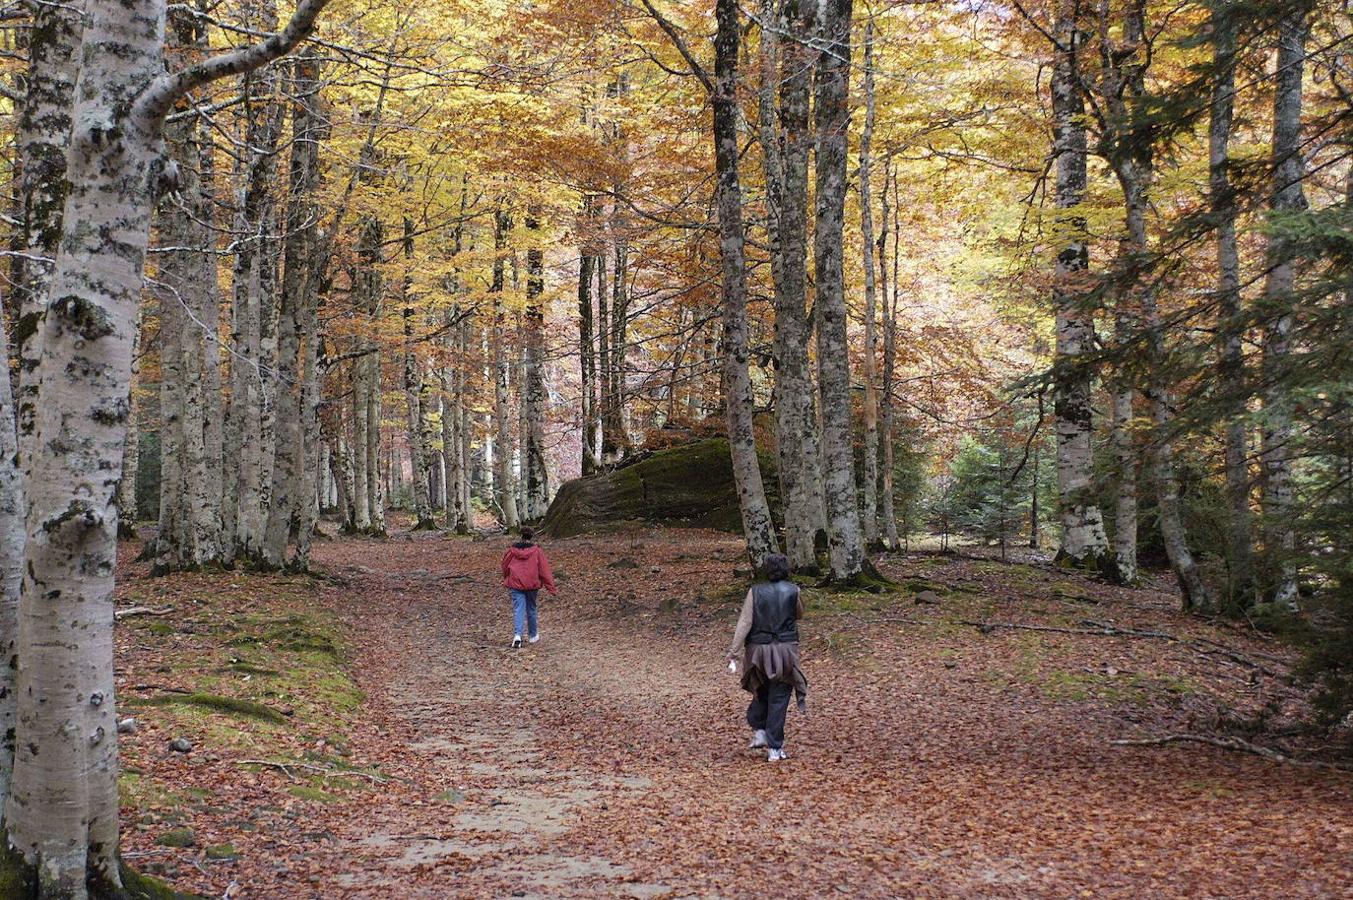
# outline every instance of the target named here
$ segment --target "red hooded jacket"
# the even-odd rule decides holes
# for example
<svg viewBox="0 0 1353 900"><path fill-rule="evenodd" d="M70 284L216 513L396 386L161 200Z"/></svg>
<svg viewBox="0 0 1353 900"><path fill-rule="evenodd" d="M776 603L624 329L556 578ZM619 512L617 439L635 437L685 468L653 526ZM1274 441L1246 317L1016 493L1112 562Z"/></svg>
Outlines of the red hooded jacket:
<svg viewBox="0 0 1353 900"><path fill-rule="evenodd" d="M549 563L540 547L528 542L520 542L509 547L502 558L501 569L504 579L503 585L510 589L527 591L537 590L543 586L552 594L557 594L557 589Z"/></svg>

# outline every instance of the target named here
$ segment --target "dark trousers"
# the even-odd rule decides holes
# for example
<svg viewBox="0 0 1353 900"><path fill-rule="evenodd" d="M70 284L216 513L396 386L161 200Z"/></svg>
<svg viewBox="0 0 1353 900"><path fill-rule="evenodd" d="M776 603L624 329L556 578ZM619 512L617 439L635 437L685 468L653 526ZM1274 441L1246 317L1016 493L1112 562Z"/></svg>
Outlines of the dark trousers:
<svg viewBox="0 0 1353 900"><path fill-rule="evenodd" d="M782 749L784 742L784 728L787 711L793 691L792 685L781 682L769 682L761 685L756 692L747 710L747 722L751 728L766 731L768 747L772 749Z"/></svg>

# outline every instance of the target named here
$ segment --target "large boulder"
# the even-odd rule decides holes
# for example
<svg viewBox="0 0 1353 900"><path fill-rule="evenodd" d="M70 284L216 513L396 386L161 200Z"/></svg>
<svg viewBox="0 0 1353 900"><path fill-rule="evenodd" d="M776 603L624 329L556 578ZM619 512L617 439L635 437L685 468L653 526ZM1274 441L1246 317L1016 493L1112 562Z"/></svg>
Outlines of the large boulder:
<svg viewBox="0 0 1353 900"><path fill-rule="evenodd" d="M741 519L727 439L711 438L656 451L614 469L567 482L560 489L547 511L542 527L547 534L560 537L603 529L624 523L644 522L742 532ZM773 459L762 453L761 470L772 509L778 509L777 482Z"/></svg>

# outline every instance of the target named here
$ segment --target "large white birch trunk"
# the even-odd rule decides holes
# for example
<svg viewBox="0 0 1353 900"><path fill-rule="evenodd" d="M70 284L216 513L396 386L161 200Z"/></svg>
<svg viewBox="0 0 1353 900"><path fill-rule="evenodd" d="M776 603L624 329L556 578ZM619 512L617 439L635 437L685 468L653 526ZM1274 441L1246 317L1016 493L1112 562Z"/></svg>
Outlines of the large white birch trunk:
<svg viewBox="0 0 1353 900"><path fill-rule="evenodd" d="M4 840L4 823L15 750L16 705L15 679L18 662L18 630L25 532L24 525L23 480L18 461L15 407L9 374L0 379L0 840ZM0 321L0 358L9 359L8 331Z"/></svg>
<svg viewBox="0 0 1353 900"><path fill-rule="evenodd" d="M212 78L237 73L290 49L310 28L324 0L303 1L285 37L208 60L176 76L163 75L165 8L163 1L89 0L72 124L63 233L42 324L41 390L32 440L44 463L28 478L24 581L19 619L18 701L15 762L6 821L9 841L36 873L40 896L70 898L114 894L121 889L117 863L118 840L113 651L113 597L117 517L115 498L129 413L128 395L137 305L141 295L153 195L164 166L159 133L165 115L177 97Z"/></svg>
<svg viewBox="0 0 1353 900"><path fill-rule="evenodd" d="M14 349L19 359L19 376L15 395L18 448L21 472L30 470L38 388L37 366L41 357L42 316L62 232L62 223L67 190L67 148L71 128L75 84L79 70L84 4L77 0L71 3L46 3L34 5L32 26L28 33L29 66L25 75L26 94L21 105L15 140L20 165L23 250L26 256L18 261L16 290L18 315L14 322Z"/></svg>

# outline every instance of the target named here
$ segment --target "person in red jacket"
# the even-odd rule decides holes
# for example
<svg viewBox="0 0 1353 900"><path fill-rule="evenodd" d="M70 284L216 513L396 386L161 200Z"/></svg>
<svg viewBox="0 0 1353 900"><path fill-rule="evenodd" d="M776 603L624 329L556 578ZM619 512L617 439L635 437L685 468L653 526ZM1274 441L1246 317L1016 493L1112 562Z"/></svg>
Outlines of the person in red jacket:
<svg viewBox="0 0 1353 900"><path fill-rule="evenodd" d="M534 531L528 527L522 527L520 531L521 540L509 547L502 558L501 567L504 587L508 588L513 605L515 631L511 646L518 649L522 646L523 634L527 634L530 643L536 643L539 639L537 600L539 589L543 586L552 596L558 593L548 560L540 547L533 543Z"/></svg>

